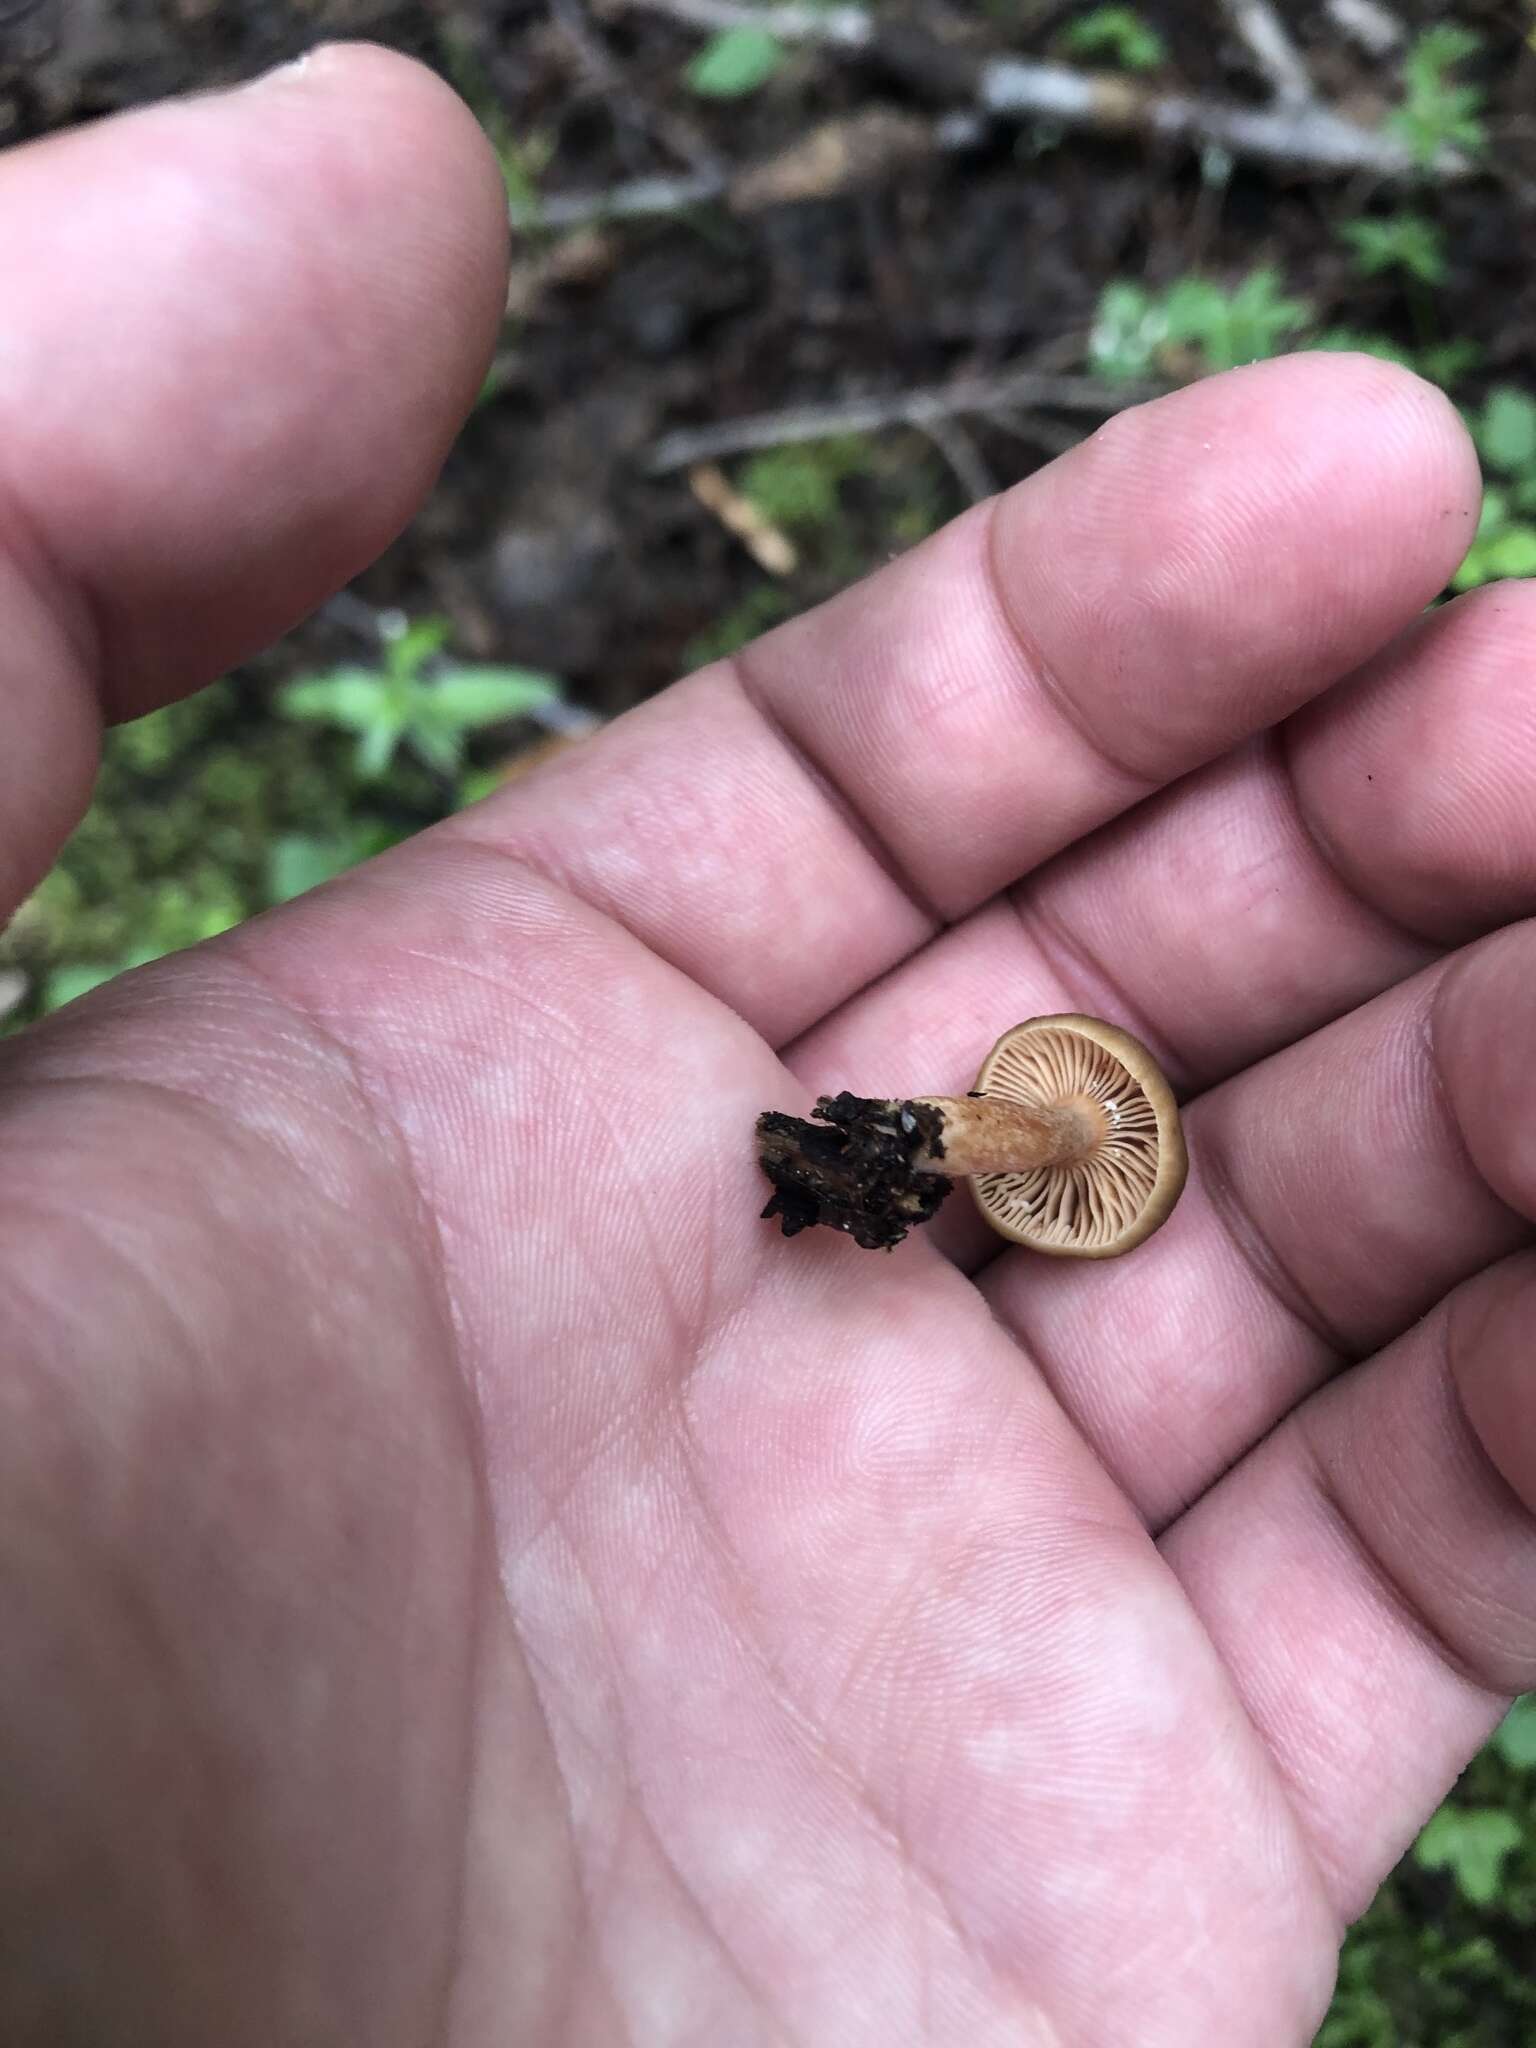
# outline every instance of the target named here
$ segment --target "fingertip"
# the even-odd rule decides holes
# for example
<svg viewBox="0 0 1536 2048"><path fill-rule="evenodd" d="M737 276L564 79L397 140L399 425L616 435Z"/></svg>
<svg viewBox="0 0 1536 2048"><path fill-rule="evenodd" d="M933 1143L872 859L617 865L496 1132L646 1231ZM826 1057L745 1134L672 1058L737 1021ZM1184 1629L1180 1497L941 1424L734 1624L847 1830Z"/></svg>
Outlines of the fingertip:
<svg viewBox="0 0 1536 2048"><path fill-rule="evenodd" d="M1443 394L1408 371L1370 356L1314 351L1235 368L1116 415L1085 442L999 503L996 558L1007 605L1050 671L1071 679L1082 721L1118 763L1153 781L1190 757L1197 732L1207 754L1294 710L1369 657L1443 589L1475 531L1481 491L1467 433ZM1177 692L1144 687L1157 677L1177 679Z"/></svg>
<svg viewBox="0 0 1536 2048"><path fill-rule="evenodd" d="M265 124L293 122L295 145L309 155L319 153L320 189L357 233L373 237L383 213L391 224L385 264L398 275L411 265L414 308L423 321L444 325L444 363L462 370L456 389L466 408L482 381L504 311L510 232L504 178L488 134L462 97L428 65L386 46L364 41L325 42L249 82L230 98L244 110L256 106Z"/></svg>
<svg viewBox="0 0 1536 2048"><path fill-rule="evenodd" d="M65 585L85 592L100 626L114 712L132 714L198 683L277 635L377 555L403 527L434 478L482 382L504 307L508 236L505 196L493 151L464 103L425 67L381 47L330 44L240 90L165 103L24 149L0 163L0 236L14 283L0 363L0 502L17 506Z"/></svg>
<svg viewBox="0 0 1536 2048"><path fill-rule="evenodd" d="M1444 539L1437 563L1426 568L1437 592L1460 563L1473 536L1481 504L1482 480L1476 448L1460 411L1442 388L1404 365L1360 351L1309 350L1253 370L1280 370L1295 376L1298 391L1326 392L1330 412L1340 415L1346 431L1370 430L1383 456L1395 462L1398 477L1381 476L1383 500L1393 481L1417 493Z"/></svg>
<svg viewBox="0 0 1536 2048"><path fill-rule="evenodd" d="M1536 1510L1536 1354L1532 1333L1536 1330L1536 1252L1526 1252L1500 1262L1452 1299L1447 1345L1451 1369L1460 1403L1485 1455L1518 1499L1529 1509Z"/></svg>

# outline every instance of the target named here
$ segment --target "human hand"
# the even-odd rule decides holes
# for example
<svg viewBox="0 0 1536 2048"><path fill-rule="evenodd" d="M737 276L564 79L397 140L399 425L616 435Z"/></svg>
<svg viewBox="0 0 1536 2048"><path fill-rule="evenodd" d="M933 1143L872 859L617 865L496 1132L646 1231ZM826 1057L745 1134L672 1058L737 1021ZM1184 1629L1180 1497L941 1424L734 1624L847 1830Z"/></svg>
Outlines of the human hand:
<svg viewBox="0 0 1536 2048"><path fill-rule="evenodd" d="M1135 414L841 598L637 711L557 765L310 898L107 988L2 1049L0 1291L7 1337L0 1446L0 2034L8 2041L685 2044L1302 2044L1326 2003L1337 1938L1515 1691L1536 1681L1536 1410L1528 1393L1533 1009L1532 596L1506 585L1420 618L1471 534L1478 480L1452 409L1398 370L1359 359L1297 358L1214 380ZM354 50L241 95L141 113L0 163L0 237L11 285L0 377L0 598L9 655L0 893L12 907L45 867L85 795L97 722L191 687L295 619L381 547L418 497L475 391L500 311L503 201L495 170L462 110L411 66ZM1163 1233L1115 1266L1064 1265L989 1246L958 1203L890 1259L762 1224L752 1119L835 1086L897 1094L961 1087L1004 1025L1069 1007L1116 1017L1149 1038L1190 1097L1191 1188Z"/></svg>

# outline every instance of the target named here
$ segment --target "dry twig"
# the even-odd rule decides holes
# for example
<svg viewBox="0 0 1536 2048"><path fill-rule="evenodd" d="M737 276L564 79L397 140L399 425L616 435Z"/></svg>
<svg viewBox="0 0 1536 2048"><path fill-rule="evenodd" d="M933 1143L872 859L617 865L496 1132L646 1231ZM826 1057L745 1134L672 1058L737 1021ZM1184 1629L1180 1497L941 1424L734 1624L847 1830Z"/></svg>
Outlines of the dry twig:
<svg viewBox="0 0 1536 2048"><path fill-rule="evenodd" d="M618 6L639 6L642 10L662 13L689 26L715 31L745 26L762 29L784 41L815 41L857 48L867 45L874 36L874 25L863 7L856 5L815 6L799 4L799 0L777 0L777 4L756 5L747 0L617 0Z"/></svg>
<svg viewBox="0 0 1536 2048"><path fill-rule="evenodd" d="M900 425L924 431L963 414L988 415L1024 405L1106 416L1165 392L1166 385L1113 384L1085 377L1017 370L991 378L959 379L946 385L758 414L667 433L651 447L644 464L648 473L660 474L742 452Z"/></svg>
<svg viewBox="0 0 1536 2048"><path fill-rule="evenodd" d="M915 30L887 40L863 8L844 4L824 11L797 3L742 6L736 0L617 0L621 4L710 29L749 21L783 40L885 49L898 70L954 80L958 89L968 89L976 108L996 118L1036 118L1065 128L1220 146L1236 156L1322 174L1370 173L1384 180L1415 176L1424 170L1405 143L1387 132L1359 126L1313 99L1281 100L1262 108L1166 92L1117 75L1089 73L1041 60L1006 57L974 59ZM1459 152L1442 148L1429 169L1445 180L1469 176L1475 166ZM952 147L969 139L965 128L934 127L933 148ZM1252 0L1233 0L1246 10Z"/></svg>
<svg viewBox="0 0 1536 2048"><path fill-rule="evenodd" d="M919 429L932 443L954 474L969 502L978 503L992 496L997 487L980 452L971 437L956 418L932 417L919 424Z"/></svg>
<svg viewBox="0 0 1536 2048"><path fill-rule="evenodd" d="M1368 54L1379 59L1388 57L1406 41L1406 30L1394 14L1378 0L1325 0L1326 12L1336 28Z"/></svg>
<svg viewBox="0 0 1536 2048"><path fill-rule="evenodd" d="M733 172L635 180L600 193L554 195L543 203L539 223L548 230L569 231L601 220L675 214L711 202L721 202L740 215L772 206L834 196L886 181L906 166L928 160L942 144L930 123L877 106L852 115L817 125L771 157Z"/></svg>
<svg viewBox="0 0 1536 2048"><path fill-rule="evenodd" d="M1264 75L1278 101L1302 104L1316 97L1310 75L1290 34L1269 0L1222 0L1228 19L1259 71Z"/></svg>
<svg viewBox="0 0 1536 2048"><path fill-rule="evenodd" d="M1408 146L1390 133L1358 126L1317 102L1256 108L1175 94L1165 94L1117 77L1084 74L1056 65L1000 58L985 65L982 76L981 104L991 113L1040 117L1102 133L1136 133L1162 140L1218 145L1238 157L1327 174L1369 172L1384 180L1415 176L1421 168ZM1431 167L1440 178L1450 180L1470 175L1475 166L1459 152L1442 148Z"/></svg>
<svg viewBox="0 0 1536 2048"><path fill-rule="evenodd" d="M710 511L768 573L781 578L792 574L798 565L798 553L790 539L758 510L749 498L735 490L717 464L705 462L691 467L687 481L697 500Z"/></svg>

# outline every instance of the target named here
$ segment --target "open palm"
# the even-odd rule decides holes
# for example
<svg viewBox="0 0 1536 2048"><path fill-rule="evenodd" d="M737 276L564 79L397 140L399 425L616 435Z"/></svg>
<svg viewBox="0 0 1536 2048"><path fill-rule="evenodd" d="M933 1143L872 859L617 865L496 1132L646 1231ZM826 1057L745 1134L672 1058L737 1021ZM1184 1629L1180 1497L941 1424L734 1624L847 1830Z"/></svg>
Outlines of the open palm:
<svg viewBox="0 0 1536 2048"><path fill-rule="evenodd" d="M1422 618L1471 532L1478 481L1450 407L1404 373L1360 359L1297 358L1220 379L1138 412L850 593L628 717L572 757L306 901L115 985L6 1048L0 1071L0 1631L0 2031L8 2042L1071 2045L1306 2042L1326 2001L1338 1937L1536 1661L1536 1406L1529 1389L1536 934L1514 925L1536 898L1531 597L1509 585ZM0 608L6 621L3 896L20 900L81 802L96 721L186 689L299 614L382 545L418 497L474 391L499 311L501 190L468 118L424 73L353 50L239 96L164 109L10 157L0 174L9 304L0 375ZM880 1094L962 1089L1001 1028L1062 1008L1110 1015L1148 1038L1190 1099L1191 1189L1161 1236L1105 1268L999 1253L962 1202L890 1258L760 1223L752 1118L837 1085Z"/></svg>

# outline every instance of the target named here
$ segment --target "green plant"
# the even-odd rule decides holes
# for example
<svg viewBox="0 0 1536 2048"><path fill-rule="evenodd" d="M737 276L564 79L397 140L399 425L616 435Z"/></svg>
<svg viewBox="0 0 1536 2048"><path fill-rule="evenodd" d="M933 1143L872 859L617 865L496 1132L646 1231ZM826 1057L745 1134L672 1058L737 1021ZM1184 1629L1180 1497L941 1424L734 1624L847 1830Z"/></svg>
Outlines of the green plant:
<svg viewBox="0 0 1536 2048"><path fill-rule="evenodd" d="M1484 353L1481 345L1469 338L1463 337L1442 342L1427 344L1418 350L1414 365L1424 377L1448 390L1454 388L1480 367Z"/></svg>
<svg viewBox="0 0 1536 2048"><path fill-rule="evenodd" d="M1480 38L1472 31L1457 24L1443 23L1424 30L1412 43L1403 61L1404 98L1400 107L1388 118L1388 128L1405 142L1417 163L1429 167L1443 148L1453 148L1473 156L1482 152L1486 139L1482 110L1485 95L1482 86L1456 82L1450 74L1480 47Z"/></svg>
<svg viewBox="0 0 1536 2048"><path fill-rule="evenodd" d="M1162 36L1131 7L1103 4L1069 23L1059 40L1065 53L1090 62L1103 61L1121 69L1132 71L1152 71L1164 63L1167 54Z"/></svg>
<svg viewBox="0 0 1536 2048"><path fill-rule="evenodd" d="M1201 372L1215 372L1276 355L1312 322L1312 309L1305 299L1285 297L1277 270L1263 266L1230 287L1193 275L1181 278L1159 293L1127 280L1114 281L1102 292L1088 347L1090 364L1101 376L1129 382L1177 367L1179 355L1193 355Z"/></svg>
<svg viewBox="0 0 1536 2048"><path fill-rule="evenodd" d="M404 834L383 822L358 819L332 834L288 833L275 838L266 851L266 895L272 904L290 901L400 841Z"/></svg>
<svg viewBox="0 0 1536 2048"><path fill-rule="evenodd" d="M780 69L786 54L783 44L768 30L745 24L722 30L710 38L687 67L683 77L690 90L700 97L727 99L744 97L757 91Z"/></svg>
<svg viewBox="0 0 1536 2048"><path fill-rule="evenodd" d="M69 961L47 972L40 984L40 1008L47 1012L57 1008L126 971L215 936L244 921L245 904L227 887L203 899L175 882L158 883L149 902L140 939L112 959Z"/></svg>
<svg viewBox="0 0 1536 2048"><path fill-rule="evenodd" d="M540 180L554 153L553 139L541 131L522 138L514 137L504 119L492 117L485 124L500 164L512 225L526 230L538 224L541 209Z"/></svg>
<svg viewBox="0 0 1536 2048"><path fill-rule="evenodd" d="M1481 408L1468 415L1468 424L1486 469L1498 479L1485 488L1479 523L1469 552L1453 579L1453 588L1464 590L1496 580L1536 575L1536 396L1515 386L1497 386L1489 393Z"/></svg>
<svg viewBox="0 0 1536 2048"><path fill-rule="evenodd" d="M469 733L521 716L559 697L560 686L554 677L520 667L470 665L439 658L452 626L446 619L431 618L408 625L386 643L382 668L346 667L288 684L277 700L286 716L338 727L358 735L357 773L367 781L384 775L402 743L438 772L456 776L462 764Z"/></svg>
<svg viewBox="0 0 1536 2048"><path fill-rule="evenodd" d="M1507 1765L1522 1771L1536 1770L1536 1694L1526 1694L1515 1701L1491 1740L1491 1746Z"/></svg>
<svg viewBox="0 0 1536 2048"><path fill-rule="evenodd" d="M835 522L839 513L839 489L845 480L867 468L870 444L861 436L843 435L777 447L752 457L743 465L737 480L739 489L767 522L808 535Z"/></svg>
<svg viewBox="0 0 1536 2048"><path fill-rule="evenodd" d="M1508 1814L1498 1809L1466 1809L1448 1803L1440 1808L1419 1836L1414 1851L1416 1859L1427 1870L1449 1869L1464 1897L1473 1905L1490 1905L1499 1895L1505 1861L1522 1840L1521 1826Z"/></svg>
<svg viewBox="0 0 1536 2048"><path fill-rule="evenodd" d="M1442 284L1447 271L1443 231L1439 224L1421 214L1402 212L1381 218L1365 218L1341 223L1336 232L1353 251L1358 269L1366 278L1398 272L1425 286Z"/></svg>

